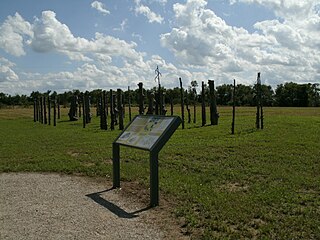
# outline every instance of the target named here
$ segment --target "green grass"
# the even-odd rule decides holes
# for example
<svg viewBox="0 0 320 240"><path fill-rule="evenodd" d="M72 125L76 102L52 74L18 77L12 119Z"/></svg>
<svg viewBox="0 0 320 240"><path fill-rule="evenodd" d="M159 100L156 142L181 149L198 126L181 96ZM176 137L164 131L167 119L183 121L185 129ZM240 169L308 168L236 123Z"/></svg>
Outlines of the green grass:
<svg viewBox="0 0 320 240"><path fill-rule="evenodd" d="M186 124L186 130L179 128L160 153L159 158L159 166L161 196L165 195L175 201L175 215L185 221L184 227L194 239L232 239L247 238L270 239L320 239L320 108L265 108L265 130L255 130L255 108L237 108L235 135L231 135L231 107L221 107L218 126L200 127L201 120L199 111L196 124ZM112 142L121 131L103 131L99 129L99 119L94 117L91 123L83 130L81 121L75 122L67 121L66 109L63 109L63 117L56 127L34 123L32 117L32 109L0 109L0 172L25 171L56 172L112 177ZM121 181L137 181L149 187L149 162L148 152L122 147L121 152Z"/></svg>

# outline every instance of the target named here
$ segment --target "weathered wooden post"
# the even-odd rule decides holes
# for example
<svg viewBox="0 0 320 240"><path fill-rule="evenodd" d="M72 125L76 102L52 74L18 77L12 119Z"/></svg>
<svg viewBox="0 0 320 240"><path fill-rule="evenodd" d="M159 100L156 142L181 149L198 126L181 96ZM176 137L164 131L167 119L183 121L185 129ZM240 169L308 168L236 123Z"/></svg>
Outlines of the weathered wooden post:
<svg viewBox="0 0 320 240"><path fill-rule="evenodd" d="M111 88L110 93L110 114L111 120L110 129L113 130L114 130L115 124L115 118L114 103L113 91Z"/></svg>
<svg viewBox="0 0 320 240"><path fill-rule="evenodd" d="M185 91L185 94L186 98L185 96L186 102L185 100L186 105L186 109L188 114L188 123L191 123L191 114L190 110L189 105L188 93L186 89Z"/></svg>
<svg viewBox="0 0 320 240"><path fill-rule="evenodd" d="M53 125L56 126L56 121L57 113L56 108L57 102L56 95L54 95L53 104L54 104L53 109L54 107L54 113L53 111L54 115L53 120L54 120Z"/></svg>
<svg viewBox="0 0 320 240"><path fill-rule="evenodd" d="M118 110L119 126L119 130L123 130L124 129L123 116L123 110L122 91L121 89L117 89L117 106Z"/></svg>
<svg viewBox="0 0 320 240"><path fill-rule="evenodd" d="M51 100L50 93L48 93L48 125L51 125Z"/></svg>
<svg viewBox="0 0 320 240"><path fill-rule="evenodd" d="M201 94L202 104L202 126L205 126L206 124L206 111L205 96L205 88L203 80L202 83L202 90Z"/></svg>
<svg viewBox="0 0 320 240"><path fill-rule="evenodd" d="M86 124L91 123L91 119L90 104L90 98L89 93L87 90L84 95L85 97L85 102L83 103L85 107L84 110L85 108L85 112L83 112L86 116Z"/></svg>
<svg viewBox="0 0 320 240"><path fill-rule="evenodd" d="M128 85L128 106L129 110L128 108L129 114L129 120L131 123L132 118L131 107L131 95L130 88Z"/></svg>
<svg viewBox="0 0 320 240"><path fill-rule="evenodd" d="M82 113L83 117L83 128L87 127L86 126L86 112L85 107L86 109L85 104L85 95L86 94L82 93L82 111L83 115Z"/></svg>
<svg viewBox="0 0 320 240"><path fill-rule="evenodd" d="M148 104L147 115L153 115L155 113L155 109L153 105L154 101L154 96L153 92L149 91L147 92Z"/></svg>
<svg viewBox="0 0 320 240"><path fill-rule="evenodd" d="M43 123L43 118L44 120L43 115L43 96L40 96L40 123Z"/></svg>
<svg viewBox="0 0 320 240"><path fill-rule="evenodd" d="M233 91L232 97L233 101L233 105L232 118L232 124L231 133L234 134L235 126L235 104L236 98L235 100L236 96L236 83L234 78Z"/></svg>
<svg viewBox="0 0 320 240"><path fill-rule="evenodd" d="M139 99L139 114L142 115L144 114L144 98L143 87L143 83L141 82L138 83L139 89L139 97L138 95Z"/></svg>
<svg viewBox="0 0 320 240"><path fill-rule="evenodd" d="M37 96L36 99L36 121L40 121L40 107L39 104L40 106L39 100L39 96Z"/></svg>
<svg viewBox="0 0 320 240"><path fill-rule="evenodd" d="M102 91L100 95L99 108L100 124L100 128L103 130L107 130L107 124L106 107L105 109L106 103L106 91Z"/></svg>
<svg viewBox="0 0 320 240"><path fill-rule="evenodd" d="M219 113L217 112L216 99L215 92L214 81L212 80L208 80L209 89L210 101L210 119L211 125L218 125L218 123Z"/></svg>
<svg viewBox="0 0 320 240"><path fill-rule="evenodd" d="M182 129L186 128L185 127L184 114L184 92L182 84L182 82L181 78L179 78L180 86L181 103L181 115L182 125Z"/></svg>
<svg viewBox="0 0 320 240"><path fill-rule="evenodd" d="M256 103L257 107L256 118L256 128L259 129L260 129L260 117L261 101L261 84L260 73L259 71L257 76L256 93Z"/></svg>
<svg viewBox="0 0 320 240"><path fill-rule="evenodd" d="M77 113L78 111L78 96L74 95L73 96L71 102L71 103L68 115L69 115L69 120L72 121L77 121L78 119ZM84 97L85 96L82 96L82 102ZM83 102L82 103L84 106Z"/></svg>
<svg viewBox="0 0 320 240"><path fill-rule="evenodd" d="M46 97L44 94L43 99L43 110L44 122L42 123L47 124L47 110L46 101Z"/></svg>

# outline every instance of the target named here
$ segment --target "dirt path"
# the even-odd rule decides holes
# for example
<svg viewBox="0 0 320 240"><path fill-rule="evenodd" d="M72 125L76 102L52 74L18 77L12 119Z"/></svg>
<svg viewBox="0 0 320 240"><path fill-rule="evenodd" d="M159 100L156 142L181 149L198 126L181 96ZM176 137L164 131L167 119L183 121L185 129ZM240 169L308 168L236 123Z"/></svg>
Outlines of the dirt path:
<svg viewBox="0 0 320 240"><path fill-rule="evenodd" d="M162 225L160 221L162 216L168 216L162 208L148 209L146 203L137 197L124 196L121 190L108 189L113 185L105 181L96 182L89 178L54 174L22 173L1 173L0 178L0 239L114 239L187 239L180 232L179 228L172 225L169 220L165 225L166 220L162 218Z"/></svg>

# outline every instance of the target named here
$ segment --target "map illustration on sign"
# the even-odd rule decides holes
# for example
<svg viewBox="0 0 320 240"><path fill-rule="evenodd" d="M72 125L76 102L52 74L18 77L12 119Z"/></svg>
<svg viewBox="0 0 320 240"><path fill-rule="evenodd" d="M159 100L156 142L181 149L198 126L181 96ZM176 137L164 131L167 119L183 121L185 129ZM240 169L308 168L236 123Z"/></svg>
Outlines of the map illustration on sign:
<svg viewBox="0 0 320 240"><path fill-rule="evenodd" d="M116 141L116 143L124 145L136 147L144 149L150 150L169 126L174 121L175 117L150 116L137 116L124 131L119 137Z"/></svg>

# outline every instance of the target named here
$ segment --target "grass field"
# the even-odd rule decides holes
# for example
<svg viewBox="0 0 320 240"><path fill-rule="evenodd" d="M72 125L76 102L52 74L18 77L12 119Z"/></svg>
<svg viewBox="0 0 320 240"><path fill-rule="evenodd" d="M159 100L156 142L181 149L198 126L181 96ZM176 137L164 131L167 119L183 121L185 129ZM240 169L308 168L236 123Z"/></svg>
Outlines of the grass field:
<svg viewBox="0 0 320 240"><path fill-rule="evenodd" d="M201 127L200 111L198 115L197 124L186 124L186 129L179 128L160 153L159 158L159 167L161 196L165 195L175 202L175 215L183 220L185 231L195 239L235 239L246 238L269 239L320 239L320 108L265 108L264 130L255 130L255 108L237 108L235 135L231 135L231 117L232 109L228 107L220 107L219 125ZM96 116L84 130L81 122L68 122L67 109L62 109L62 119L58 120L57 128L33 122L33 109L0 109L0 172L26 171L55 172L112 177L112 141L119 135L120 131L103 131L99 129L99 120ZM137 181L147 188L149 184L149 158L147 152L123 147L121 151L121 181Z"/></svg>

